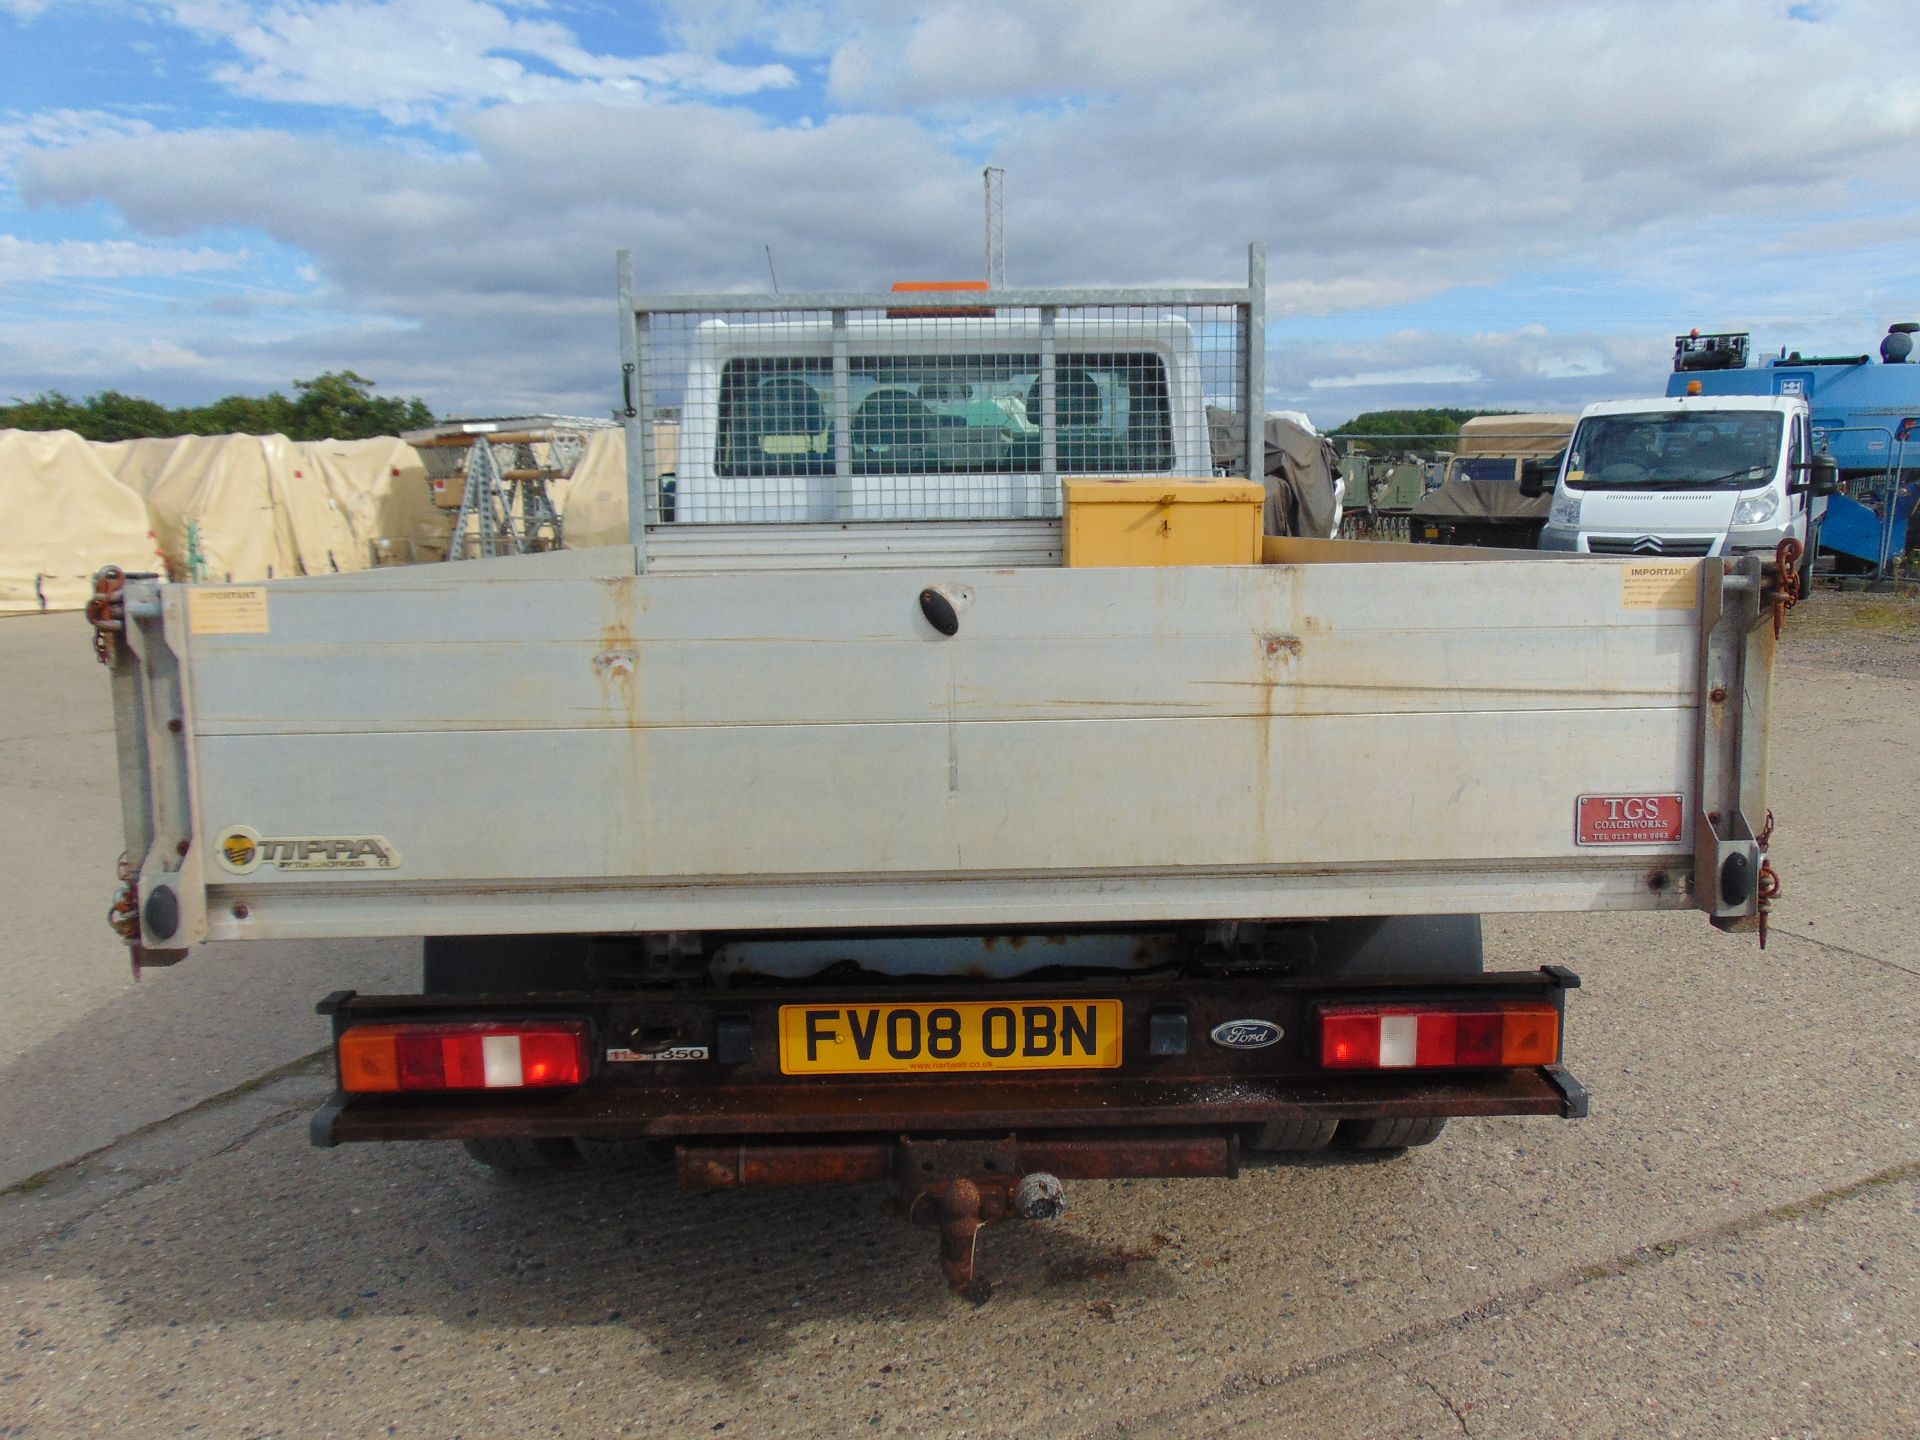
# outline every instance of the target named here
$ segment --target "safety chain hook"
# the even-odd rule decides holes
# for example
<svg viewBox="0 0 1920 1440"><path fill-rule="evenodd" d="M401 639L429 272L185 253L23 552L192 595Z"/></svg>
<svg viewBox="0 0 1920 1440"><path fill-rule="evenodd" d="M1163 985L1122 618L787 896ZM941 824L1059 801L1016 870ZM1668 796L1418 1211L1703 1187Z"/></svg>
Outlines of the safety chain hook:
<svg viewBox="0 0 1920 1440"><path fill-rule="evenodd" d="M1781 540L1776 548L1774 560L1776 573L1771 593L1774 635L1777 641L1781 633L1787 611L1793 608L1802 597L1800 561L1804 552L1802 543L1790 536Z"/></svg>
<svg viewBox="0 0 1920 1440"><path fill-rule="evenodd" d="M101 664L111 666L117 657L118 647L125 630L125 605L124 588L127 576L119 566L108 565L99 570L94 577L93 591L84 614L94 630L93 647Z"/></svg>
<svg viewBox="0 0 1920 1440"><path fill-rule="evenodd" d="M108 921L111 927L124 941L135 942L140 939L140 928L138 894L138 873L127 854L123 853L118 863L118 882L108 914Z"/></svg>
<svg viewBox="0 0 1920 1440"><path fill-rule="evenodd" d="M1762 950L1767 947L1770 905L1781 896L1783 887L1779 875L1773 868L1769 859L1763 856L1757 882L1757 912L1759 943Z"/></svg>
<svg viewBox="0 0 1920 1440"><path fill-rule="evenodd" d="M1766 948L1771 903L1783 893L1780 877L1771 865L1768 851L1775 827L1774 813L1768 808L1762 830L1755 839L1762 856L1756 887L1758 932L1761 950Z"/></svg>

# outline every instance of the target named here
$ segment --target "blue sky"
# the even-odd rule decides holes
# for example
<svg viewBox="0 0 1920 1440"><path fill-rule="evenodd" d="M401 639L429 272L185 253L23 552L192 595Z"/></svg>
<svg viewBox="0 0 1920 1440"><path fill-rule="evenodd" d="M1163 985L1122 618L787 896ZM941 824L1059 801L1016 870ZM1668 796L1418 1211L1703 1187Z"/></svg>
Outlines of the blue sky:
<svg viewBox="0 0 1920 1440"><path fill-rule="evenodd" d="M0 0L0 396L121 389L178 403L276 387L323 369L350 367L445 410L606 409L613 389L612 250L633 245L646 289L761 289L770 244L787 288L876 288L903 276L978 273L981 165L1005 166L1009 280L1039 284L1236 281L1250 238L1269 243L1269 402L1330 422L1385 404L1559 408L1661 388L1672 333L1687 326L1752 328L1757 349L1865 352L1895 319L1920 318L1911 236L1919 206L1919 7L1887 0L1700 0L1692 5L1485 0L1304 6L1233 0L891 4L870 0L727 0L647 6L459 0Z"/></svg>

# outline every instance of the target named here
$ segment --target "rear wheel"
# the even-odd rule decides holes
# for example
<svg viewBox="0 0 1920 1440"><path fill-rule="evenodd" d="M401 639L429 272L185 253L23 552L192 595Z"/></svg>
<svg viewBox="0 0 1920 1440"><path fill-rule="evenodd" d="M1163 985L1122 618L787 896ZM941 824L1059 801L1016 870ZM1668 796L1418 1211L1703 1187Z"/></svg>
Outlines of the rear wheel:
<svg viewBox="0 0 1920 1440"><path fill-rule="evenodd" d="M668 1144L639 1140L606 1140L582 1137L573 1141L581 1158L589 1167L608 1170L659 1169L672 1160L672 1148Z"/></svg>
<svg viewBox="0 0 1920 1440"><path fill-rule="evenodd" d="M475 1161L494 1170L516 1173L546 1171L576 1164L581 1156L572 1141L564 1139L496 1139L473 1139L463 1142L467 1154Z"/></svg>
<svg viewBox="0 0 1920 1440"><path fill-rule="evenodd" d="M1325 1148L1333 1139L1338 1123L1334 1121L1295 1120L1274 1122L1251 1127L1246 1134L1244 1142L1246 1149L1253 1152L1292 1152L1313 1151Z"/></svg>
<svg viewBox="0 0 1920 1440"><path fill-rule="evenodd" d="M1347 919L1323 922L1317 932L1319 950L1318 973L1343 977L1409 976L1439 980L1484 973L1484 943L1479 916L1419 916ZM1445 1128L1445 1116L1341 1121L1332 1142L1335 1148L1348 1151L1387 1152L1433 1143Z"/></svg>
<svg viewBox="0 0 1920 1440"><path fill-rule="evenodd" d="M1430 1144L1440 1136L1447 1122L1445 1117L1396 1118L1341 1122L1338 1138L1341 1148L1354 1150L1377 1151L1401 1150L1410 1147Z"/></svg>

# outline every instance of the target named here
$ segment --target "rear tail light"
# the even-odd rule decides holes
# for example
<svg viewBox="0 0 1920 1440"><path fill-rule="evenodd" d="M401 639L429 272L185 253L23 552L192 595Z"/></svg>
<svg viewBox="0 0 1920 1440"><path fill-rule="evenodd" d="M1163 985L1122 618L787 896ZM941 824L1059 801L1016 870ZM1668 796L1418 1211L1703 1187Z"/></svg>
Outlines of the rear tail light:
<svg viewBox="0 0 1920 1440"><path fill-rule="evenodd" d="M1331 1069L1396 1069L1524 1067L1555 1064L1559 1057L1559 1011L1545 1002L1497 1002L1473 1007L1331 1005L1320 1008L1321 1066Z"/></svg>
<svg viewBox="0 0 1920 1440"><path fill-rule="evenodd" d="M588 1072L585 1023L581 1021L545 1021L534 1023L376 1024L351 1027L337 1041L342 1087L352 1093L565 1087L580 1084Z"/></svg>

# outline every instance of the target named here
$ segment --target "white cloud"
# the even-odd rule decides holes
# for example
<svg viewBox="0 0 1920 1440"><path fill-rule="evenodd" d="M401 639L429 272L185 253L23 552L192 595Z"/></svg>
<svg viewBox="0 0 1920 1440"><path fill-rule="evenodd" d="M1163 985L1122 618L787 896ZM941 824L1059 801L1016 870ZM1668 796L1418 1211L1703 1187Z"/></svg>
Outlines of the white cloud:
<svg viewBox="0 0 1920 1440"><path fill-rule="evenodd" d="M94 279L194 275L238 269L250 259L246 251L225 251L207 247L185 248L153 246L136 242L64 240L47 242L24 240L11 234L0 234L0 284L70 277Z"/></svg>
<svg viewBox="0 0 1920 1440"><path fill-rule="evenodd" d="M979 272L981 163L1004 164L1012 284L1232 282L1244 273L1246 240L1267 239L1270 312L1303 340L1268 363L1277 394L1361 403L1405 385L1479 404L1560 402L1658 378L1671 331L1698 322L1779 326L1756 342L1861 350L1867 337L1827 338L1819 328L1863 327L1915 306L1910 266L1861 213L1920 211L1920 85L1906 61L1920 43L1920 6L1853 0L1811 26L1737 0L1403 5L1382 0L1319 8L1196 0L1174 16L1147 1L978 0L916 9L879 0L674 0L663 13L671 54L617 56L563 12L469 0L296 0L253 8L199 0L177 13L233 50L220 81L242 96L340 106L442 124L457 154L353 135L214 128L167 134L91 121L15 139L24 193L37 205L111 205L134 235L192 245L208 227L256 229L296 251L350 324L283 337L245 362L275 368L350 363L446 404L601 407L612 388L611 250L632 245L649 289L763 287L768 243L787 288L874 288L902 275ZM821 77L842 111L776 123L730 99L802 74ZM1310 337L1320 319L1421 304L1427 330L1359 346ZM240 355L230 334L182 340L208 355Z"/></svg>
<svg viewBox="0 0 1920 1440"><path fill-rule="evenodd" d="M1316 390L1441 385L1456 385L1481 379L1480 372L1469 367L1456 364L1436 364L1366 372L1341 376L1316 377L1308 381L1309 388Z"/></svg>
<svg viewBox="0 0 1920 1440"><path fill-rule="evenodd" d="M1594 400L1658 393L1664 381L1670 343L1664 334L1624 337L1582 333L1557 333L1536 324L1461 335L1434 330L1399 331L1361 342L1302 341L1268 351L1269 406L1307 409L1318 424L1331 425L1370 409L1438 406L1556 412L1575 411Z"/></svg>
<svg viewBox="0 0 1920 1440"><path fill-rule="evenodd" d="M689 51L714 55L747 43L762 45L784 56L814 58L828 55L846 32L845 20L827 0L664 0L656 6L670 35Z"/></svg>
<svg viewBox="0 0 1920 1440"><path fill-rule="evenodd" d="M28 114L0 113L0 195L11 188L13 167L20 157L34 151L55 150L96 140L120 138L152 132L151 123L97 109L57 109Z"/></svg>
<svg viewBox="0 0 1920 1440"><path fill-rule="evenodd" d="M216 67L213 78L237 94L251 98L369 110L400 123L434 119L449 107L534 103L586 96L621 105L683 93L737 96L793 84L793 72L782 64L740 66L696 53L623 56L593 51L557 20L519 18L506 7L475 0L292 0L254 11L218 0L188 0L173 7L178 21L232 47L238 58Z"/></svg>

